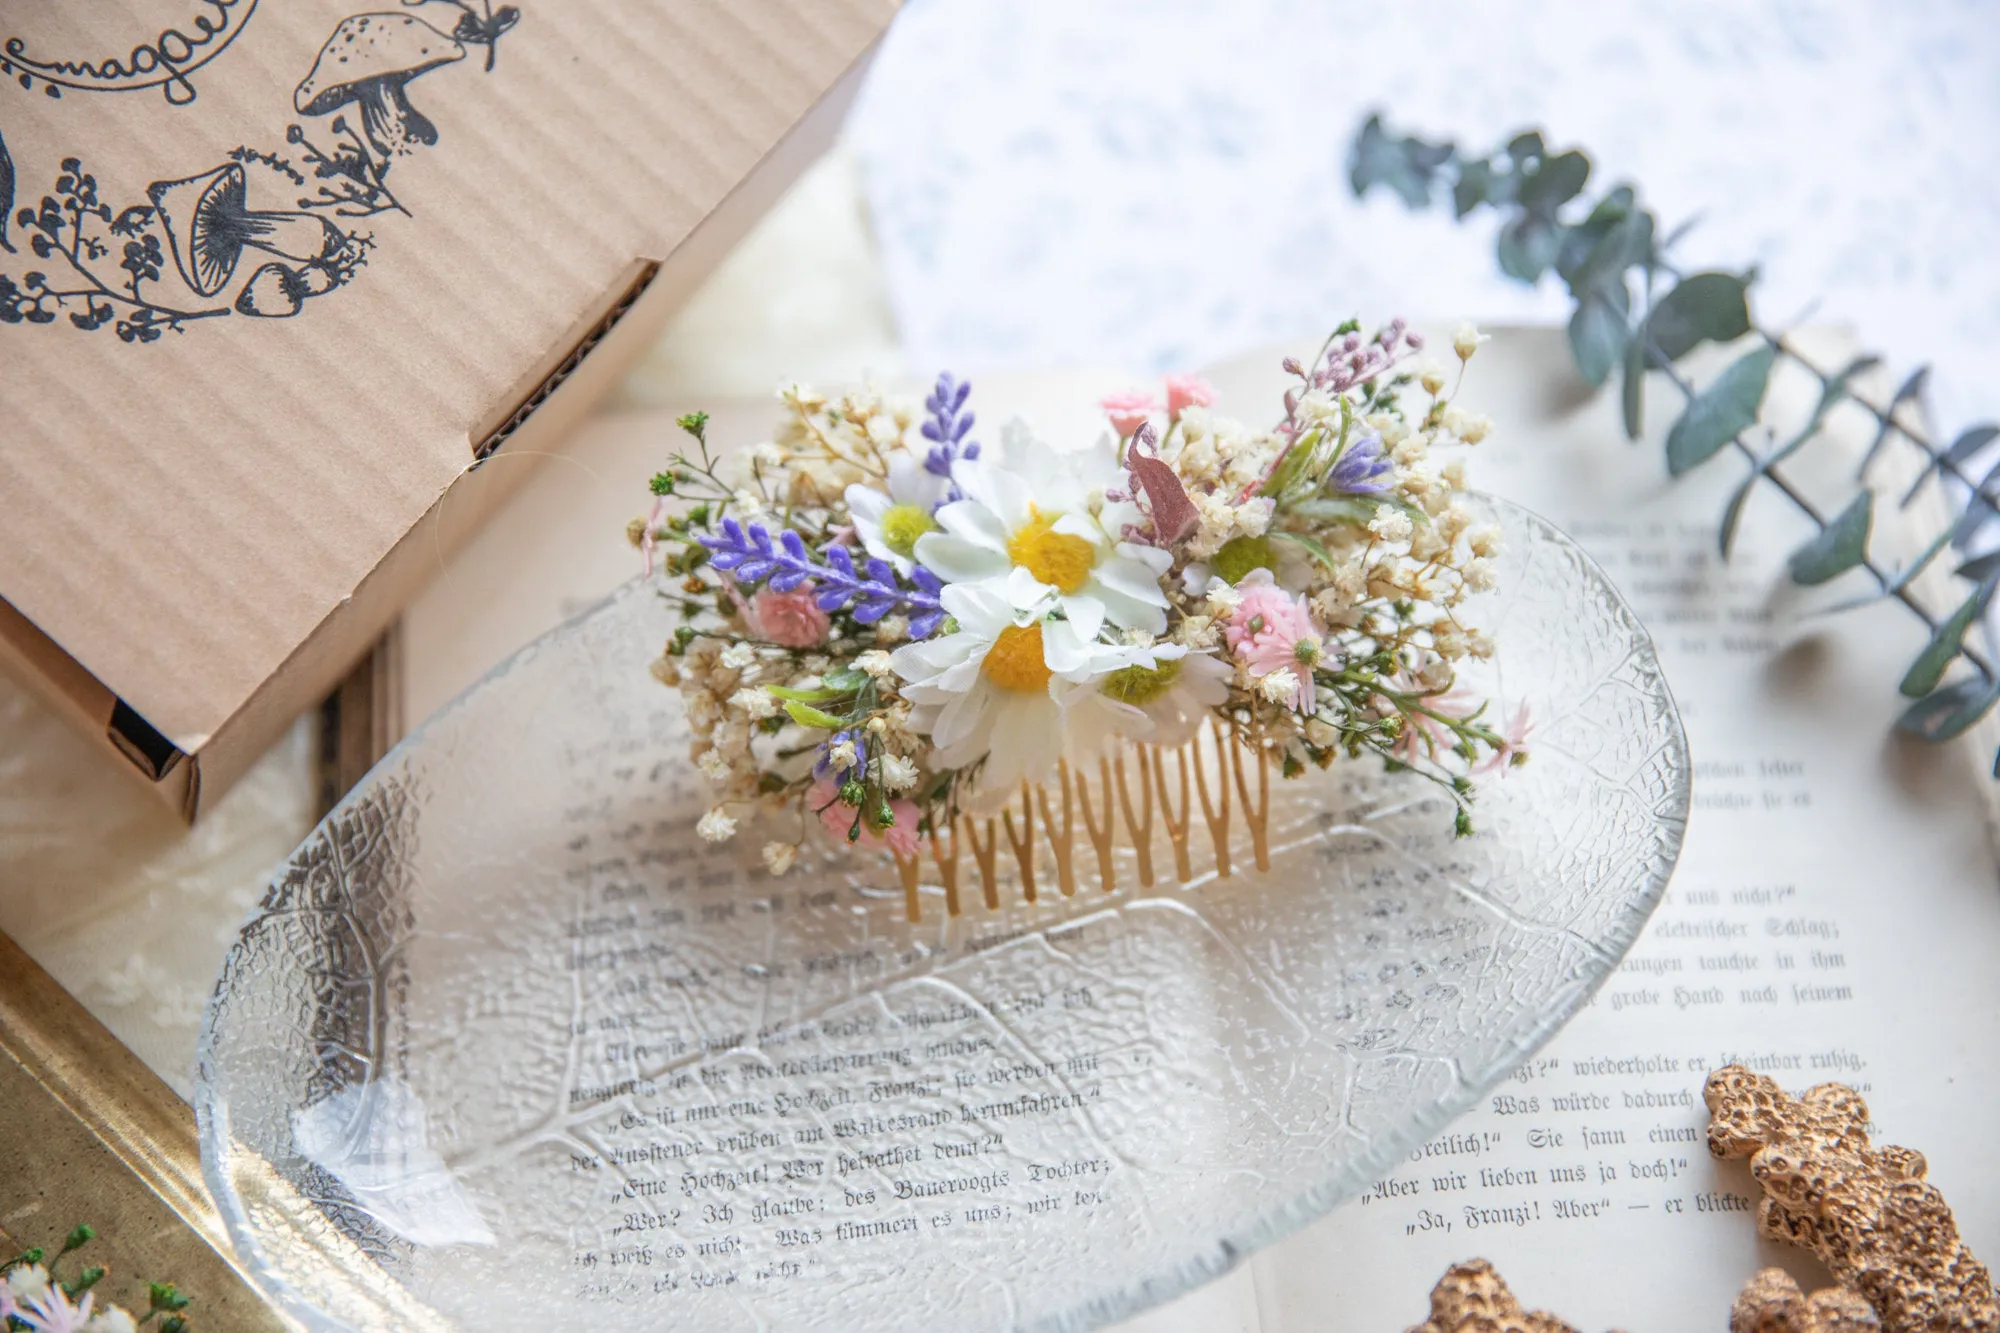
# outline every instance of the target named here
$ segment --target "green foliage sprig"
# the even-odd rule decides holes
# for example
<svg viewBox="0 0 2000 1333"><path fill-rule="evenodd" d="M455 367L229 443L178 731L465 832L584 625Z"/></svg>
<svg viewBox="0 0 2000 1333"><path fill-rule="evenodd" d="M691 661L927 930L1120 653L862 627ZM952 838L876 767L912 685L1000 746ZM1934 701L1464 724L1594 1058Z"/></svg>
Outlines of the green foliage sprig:
<svg viewBox="0 0 2000 1333"><path fill-rule="evenodd" d="M1924 622L1930 638L1898 685L1911 703L1897 721L1899 731L1939 742L1965 733L2000 702L2000 671L1967 637L2000 588L2000 552L1970 556L1979 538L2000 520L2000 466L1980 457L2000 435L2000 427L1986 422L1964 430L1942 449L1898 419L1898 411L1922 398L1929 367L1911 372L1885 407L1853 396L1853 379L1880 364L1879 356L1862 355L1835 372L1809 362L1780 334L1754 322L1747 298L1756 270L1683 273L1667 256L1687 227L1661 237L1657 216L1622 182L1592 200L1584 196L1593 165L1581 150L1552 151L1537 130L1515 134L1497 151L1475 158L1452 144L1393 134L1371 115L1356 137L1350 159L1350 184L1358 197L1382 185L1419 210L1447 195L1459 220L1484 207L1502 215L1496 257L1504 274L1530 285L1554 271L1575 304L1566 332L1578 373L1595 388L1619 374L1624 428L1634 440L1642 433L1647 376L1661 374L1677 394L1681 410L1665 440L1668 469L1676 477L1731 450L1750 467L1725 507L1720 528L1721 552L1731 555L1749 496L1762 484L1775 488L1815 525L1817 534L1791 554L1786 567L1793 582L1810 587L1858 569L1874 580L1875 591L1832 608L1839 611L1893 598ZM1916 558L1891 571L1868 554L1876 496L1865 480L1892 439L1923 454L1922 472L1899 502L1906 507L1929 483L1957 482L1945 492L1956 517ZM1878 430L1857 471L1857 494L1836 513L1828 514L1784 477L1778 466L1819 438L1830 410L1848 401L1874 416ZM1763 452L1745 438L1758 421L1774 367L1781 358L1803 367L1819 380L1820 399L1804 427ZM1915 597L1911 584L1949 548L1960 560L1954 574L1973 585L1953 611L1940 617ZM1677 364L1703 343L1729 344L1751 334L1755 343L1705 386L1696 385Z"/></svg>
<svg viewBox="0 0 2000 1333"><path fill-rule="evenodd" d="M119 1306L106 1304L91 1312L97 1301L97 1289L109 1271L102 1265L84 1265L73 1277L63 1277L64 1261L98 1237L94 1227L80 1223L69 1232L52 1258L42 1246L32 1247L0 1265L0 1330L18 1330L23 1333L49 1329L75 1329L85 1333L136 1333L143 1329L156 1329L158 1333L190 1333L191 1325L185 1313L192 1301L171 1282L148 1282L146 1313L135 1318Z"/></svg>

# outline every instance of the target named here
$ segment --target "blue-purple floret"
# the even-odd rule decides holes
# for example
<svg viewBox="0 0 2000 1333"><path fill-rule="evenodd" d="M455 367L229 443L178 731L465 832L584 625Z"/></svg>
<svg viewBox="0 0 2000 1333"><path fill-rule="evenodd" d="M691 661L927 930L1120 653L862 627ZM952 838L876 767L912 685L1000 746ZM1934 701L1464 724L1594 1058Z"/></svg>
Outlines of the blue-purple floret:
<svg viewBox="0 0 2000 1333"><path fill-rule="evenodd" d="M1355 439L1336 461L1327 478L1328 488L1337 493L1360 496L1374 496L1386 493L1391 489L1391 483L1382 481L1382 477L1393 470L1393 462L1384 456L1381 437L1371 434Z"/></svg>
<svg viewBox="0 0 2000 1333"><path fill-rule="evenodd" d="M964 439L975 423L975 413L963 409L972 385L966 381L958 381L947 372L941 374L924 404L929 417L920 425L920 433L933 444L925 458L925 469L936 476L950 478L953 463L961 458L971 460L980 457L979 443Z"/></svg>
<svg viewBox="0 0 2000 1333"><path fill-rule="evenodd" d="M898 580L895 570L885 561L870 557L858 569L846 546L829 546L822 561L817 562L798 532L787 528L776 539L760 524L743 525L733 518L724 518L720 535L701 536L700 542L712 552L712 565L733 575L742 584L768 583L775 591L790 592L809 580L815 581L814 600L821 609L831 613L850 607L854 621L872 625L898 609L908 615L910 638L923 639L935 632L945 615L939 600L940 580L923 566L915 566L907 588Z"/></svg>
<svg viewBox="0 0 2000 1333"><path fill-rule="evenodd" d="M818 747L818 756L815 761L813 774L816 779L832 778L837 786L851 780L858 780L865 774L869 758L867 733L861 728L850 728L837 731ZM852 766L836 771L831 760L831 748L843 741L852 742L856 757Z"/></svg>

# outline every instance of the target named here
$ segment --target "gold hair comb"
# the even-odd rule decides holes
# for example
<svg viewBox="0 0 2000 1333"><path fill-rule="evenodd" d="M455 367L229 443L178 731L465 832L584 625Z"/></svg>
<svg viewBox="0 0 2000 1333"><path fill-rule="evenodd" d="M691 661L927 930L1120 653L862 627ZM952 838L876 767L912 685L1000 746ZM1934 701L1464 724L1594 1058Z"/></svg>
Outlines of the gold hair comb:
<svg viewBox="0 0 2000 1333"><path fill-rule="evenodd" d="M1174 880L1185 886L1197 882L1193 847L1196 806L1208 832L1215 878L1231 878L1231 820L1238 808L1250 834L1252 860L1259 871L1269 870L1269 753L1257 735L1242 736L1218 720L1177 748L1130 743L1097 761L1095 778L1062 760L1051 792L1049 783L1022 783L1019 795L992 815L955 814L944 829L923 833L950 917L963 913L961 841L969 848L985 908L1001 908L1001 836L1015 863L1021 900L1037 903L1048 878L1038 870L1037 819L1061 896L1072 897L1079 891L1078 823L1095 853L1097 886L1104 893L1118 891L1117 852L1121 845L1133 853L1133 872L1141 889L1155 885L1154 837L1156 825L1164 829L1172 855ZM921 921L922 850L914 854L894 853L909 921Z"/></svg>

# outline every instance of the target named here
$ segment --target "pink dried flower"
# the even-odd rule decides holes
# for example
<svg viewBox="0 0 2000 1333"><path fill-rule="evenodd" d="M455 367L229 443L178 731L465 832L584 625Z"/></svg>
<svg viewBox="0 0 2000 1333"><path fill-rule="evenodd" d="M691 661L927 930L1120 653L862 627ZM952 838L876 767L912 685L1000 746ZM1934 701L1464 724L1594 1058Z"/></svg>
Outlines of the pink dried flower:
<svg viewBox="0 0 2000 1333"><path fill-rule="evenodd" d="M1525 753L1526 744L1535 727L1528 704L1521 702L1502 731L1502 744L1472 770L1475 775L1481 775L1498 770L1504 776L1511 767L1516 756Z"/></svg>
<svg viewBox="0 0 2000 1333"><path fill-rule="evenodd" d="M922 815L912 801L898 798L888 802L895 821L887 830L877 831L864 819L861 824L858 845L870 847L886 846L897 855L906 858L915 857L919 844L918 825ZM814 786L809 796L809 809L817 811L822 827L839 841L846 842L859 810L838 800L838 787L832 778L821 778Z"/></svg>
<svg viewBox="0 0 2000 1333"><path fill-rule="evenodd" d="M1192 374L1167 375L1165 382L1169 419L1177 419L1188 406L1209 407L1216 399L1215 389L1203 378Z"/></svg>
<svg viewBox="0 0 2000 1333"><path fill-rule="evenodd" d="M1413 766L1442 752L1449 751L1457 740L1443 721L1428 714L1413 711L1404 714L1404 727L1391 748L1391 753L1401 762ZM1424 698L1425 705L1439 713L1462 718L1477 710L1479 699L1465 691L1453 690Z"/></svg>
<svg viewBox="0 0 2000 1333"><path fill-rule="evenodd" d="M798 649L815 647L824 641L830 628L830 617L814 600L811 583L805 583L790 591L781 592L766 586L751 596L745 609L746 621L753 636L779 646Z"/></svg>
<svg viewBox="0 0 2000 1333"><path fill-rule="evenodd" d="M1291 670L1300 680L1292 707L1304 714L1314 708L1313 668L1325 654L1323 635L1314 622L1305 598L1287 593L1274 583L1268 570L1255 570L1236 585L1239 600L1224 631L1229 650L1258 679L1281 669Z"/></svg>
<svg viewBox="0 0 2000 1333"><path fill-rule="evenodd" d="M1440 718L1414 712L1405 715L1405 725L1391 750L1397 759L1412 765L1452 749L1459 740ZM1516 755L1523 754L1534 725L1528 704L1520 703L1501 731L1502 744L1470 770L1475 777L1499 771L1504 778ZM1466 689L1455 689L1425 697L1424 704L1436 713L1463 720L1475 716L1486 702Z"/></svg>
<svg viewBox="0 0 2000 1333"><path fill-rule="evenodd" d="M1100 400L1099 406L1107 415L1121 438L1132 436L1154 411L1158 410L1159 404L1147 391L1134 389L1111 394Z"/></svg>

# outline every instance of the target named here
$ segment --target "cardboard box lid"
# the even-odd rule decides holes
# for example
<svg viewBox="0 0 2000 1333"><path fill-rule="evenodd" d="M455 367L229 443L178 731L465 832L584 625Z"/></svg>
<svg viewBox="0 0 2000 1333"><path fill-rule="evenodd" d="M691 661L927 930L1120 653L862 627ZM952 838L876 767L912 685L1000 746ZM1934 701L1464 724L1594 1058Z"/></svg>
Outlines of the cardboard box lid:
<svg viewBox="0 0 2000 1333"><path fill-rule="evenodd" d="M490 438L649 265L665 261L874 45L896 0L430 0L101 0L88 5L8 5L0 15L0 238L0 596L182 752L197 752L420 521Z"/></svg>

